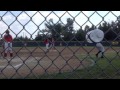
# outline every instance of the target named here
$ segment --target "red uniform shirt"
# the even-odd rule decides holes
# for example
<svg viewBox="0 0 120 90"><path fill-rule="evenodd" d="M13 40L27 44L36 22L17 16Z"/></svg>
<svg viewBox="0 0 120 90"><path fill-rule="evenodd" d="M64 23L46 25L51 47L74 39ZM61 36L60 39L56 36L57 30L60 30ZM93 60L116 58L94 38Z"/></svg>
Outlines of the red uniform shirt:
<svg viewBox="0 0 120 90"><path fill-rule="evenodd" d="M12 42L13 40L12 36L10 35L5 34L4 36L4 40L7 42Z"/></svg>
<svg viewBox="0 0 120 90"><path fill-rule="evenodd" d="M50 41L46 39L44 42L46 44L50 43L48 42Z"/></svg>

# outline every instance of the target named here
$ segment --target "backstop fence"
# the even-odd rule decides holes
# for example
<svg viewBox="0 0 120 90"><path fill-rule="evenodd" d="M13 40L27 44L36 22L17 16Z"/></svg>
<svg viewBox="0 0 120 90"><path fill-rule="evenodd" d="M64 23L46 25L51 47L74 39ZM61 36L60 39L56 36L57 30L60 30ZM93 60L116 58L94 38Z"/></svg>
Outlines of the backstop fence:
<svg viewBox="0 0 120 90"><path fill-rule="evenodd" d="M14 79L18 78L23 79L109 79L120 78L120 19L119 14L120 16L120 11L0 11L0 36L1 34L0 49L0 79ZM95 56L98 51L96 47L95 43L88 43L85 38L87 32L97 28L102 30L104 33L104 40L100 43L104 46L105 50L103 58L100 58L102 54ZM6 53L5 42L6 43L12 42L12 52L9 50ZM13 40L9 42L9 37L6 42L5 36L6 34L6 30L9 30L11 36L12 36ZM48 39L49 44L47 49L45 39ZM52 43L52 37L55 40ZM11 57L11 53L13 53L13 56ZM7 55L5 57L5 52ZM54 42L54 47L53 45Z"/></svg>

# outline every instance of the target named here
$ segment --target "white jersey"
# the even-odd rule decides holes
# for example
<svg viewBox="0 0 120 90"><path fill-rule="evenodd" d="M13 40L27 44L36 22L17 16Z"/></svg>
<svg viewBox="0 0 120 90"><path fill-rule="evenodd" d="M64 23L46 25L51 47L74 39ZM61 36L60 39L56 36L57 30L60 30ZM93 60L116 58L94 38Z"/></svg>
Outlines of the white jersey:
<svg viewBox="0 0 120 90"><path fill-rule="evenodd" d="M105 51L104 47L101 43L97 43L96 46L99 51L104 52Z"/></svg>

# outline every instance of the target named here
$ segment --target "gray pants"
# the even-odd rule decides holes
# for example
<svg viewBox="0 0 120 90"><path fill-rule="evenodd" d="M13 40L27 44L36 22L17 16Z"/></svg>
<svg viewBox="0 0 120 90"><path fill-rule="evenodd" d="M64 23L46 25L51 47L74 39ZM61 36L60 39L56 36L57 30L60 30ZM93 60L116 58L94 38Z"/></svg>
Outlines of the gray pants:
<svg viewBox="0 0 120 90"><path fill-rule="evenodd" d="M97 43L96 46L96 47L99 51L104 52L105 51L104 47L101 43Z"/></svg>
<svg viewBox="0 0 120 90"><path fill-rule="evenodd" d="M100 54L101 52L101 55L102 53L101 58L103 58L105 50L103 45L101 43L97 43L96 46L97 49L99 50L97 54L96 53L97 58L99 53Z"/></svg>
<svg viewBox="0 0 120 90"><path fill-rule="evenodd" d="M4 47L5 54L6 52L7 54L9 50L10 53L13 53L12 48L12 43L10 42L5 42Z"/></svg>

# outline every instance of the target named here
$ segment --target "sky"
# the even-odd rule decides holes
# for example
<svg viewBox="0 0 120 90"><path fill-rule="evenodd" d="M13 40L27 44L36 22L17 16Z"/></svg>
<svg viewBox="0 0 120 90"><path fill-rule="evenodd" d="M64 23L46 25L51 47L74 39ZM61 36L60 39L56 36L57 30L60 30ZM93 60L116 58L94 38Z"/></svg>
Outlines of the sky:
<svg viewBox="0 0 120 90"><path fill-rule="evenodd" d="M18 36L26 36L30 38L32 34L32 38L35 38L36 35L39 30L45 29L45 27L44 22L45 24L47 20L48 22L50 18L53 18L53 22L56 23L59 21L63 23L63 24L67 24L66 19L69 18L73 19L73 17L75 17L74 28L76 30L77 30L82 26L83 30L86 25L91 26L92 24L97 25L100 23L103 23L103 18L101 17L104 17L104 21L110 22L112 21L116 21L118 16L120 15L120 11L97 11L97 13L94 11L63 11L32 11L0 11L0 33L3 34L8 28L12 30L11 32L10 32L13 37ZM87 16L88 18L89 16L89 22L88 20Z"/></svg>

